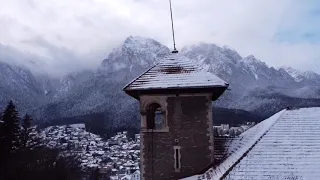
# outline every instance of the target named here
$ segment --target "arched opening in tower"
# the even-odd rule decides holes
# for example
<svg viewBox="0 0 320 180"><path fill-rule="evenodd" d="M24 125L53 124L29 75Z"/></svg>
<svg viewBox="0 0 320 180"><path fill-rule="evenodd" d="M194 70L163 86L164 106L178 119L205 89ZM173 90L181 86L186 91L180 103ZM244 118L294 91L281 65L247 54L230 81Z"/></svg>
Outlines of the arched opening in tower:
<svg viewBox="0 0 320 180"><path fill-rule="evenodd" d="M161 129L165 127L165 122L164 117L163 113L164 114L160 105L156 103L151 103L147 108L147 129Z"/></svg>

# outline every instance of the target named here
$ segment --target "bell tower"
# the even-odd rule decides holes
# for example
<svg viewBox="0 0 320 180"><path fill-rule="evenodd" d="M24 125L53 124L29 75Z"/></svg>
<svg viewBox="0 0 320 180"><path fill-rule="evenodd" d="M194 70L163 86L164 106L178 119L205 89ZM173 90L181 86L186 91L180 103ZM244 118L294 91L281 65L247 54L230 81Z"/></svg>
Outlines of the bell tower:
<svg viewBox="0 0 320 180"><path fill-rule="evenodd" d="M193 61L183 56L176 52L174 52L128 84L123 88L126 93L140 101L141 125L141 180L168 180L184 178L198 173L212 163L214 155L213 138L212 101L218 99L228 87L228 84L213 74L205 71Z"/></svg>

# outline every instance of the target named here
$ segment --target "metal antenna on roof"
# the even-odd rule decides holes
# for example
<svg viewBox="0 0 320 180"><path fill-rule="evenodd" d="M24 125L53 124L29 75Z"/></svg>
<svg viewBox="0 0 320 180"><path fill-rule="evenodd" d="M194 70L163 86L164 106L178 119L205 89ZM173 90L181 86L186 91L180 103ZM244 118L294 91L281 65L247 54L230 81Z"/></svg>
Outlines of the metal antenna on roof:
<svg viewBox="0 0 320 180"><path fill-rule="evenodd" d="M173 53L178 53L178 50L176 49L175 38L174 30L173 19L172 11L171 0L169 0L170 8L171 22L172 28L173 42L174 48L172 52Z"/></svg>

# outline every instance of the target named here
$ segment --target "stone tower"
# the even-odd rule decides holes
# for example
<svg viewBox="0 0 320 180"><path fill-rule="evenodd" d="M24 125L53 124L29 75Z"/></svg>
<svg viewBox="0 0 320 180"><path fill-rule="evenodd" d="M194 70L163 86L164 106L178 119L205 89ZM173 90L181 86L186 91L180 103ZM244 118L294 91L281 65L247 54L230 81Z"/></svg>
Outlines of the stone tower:
<svg viewBox="0 0 320 180"><path fill-rule="evenodd" d="M214 153L213 142L212 102L222 95L227 88L228 84L213 74L205 71L194 62L178 53L173 53L155 65L124 87L126 93L140 101L141 125L141 180L170 180L177 179L197 174L213 162Z"/></svg>

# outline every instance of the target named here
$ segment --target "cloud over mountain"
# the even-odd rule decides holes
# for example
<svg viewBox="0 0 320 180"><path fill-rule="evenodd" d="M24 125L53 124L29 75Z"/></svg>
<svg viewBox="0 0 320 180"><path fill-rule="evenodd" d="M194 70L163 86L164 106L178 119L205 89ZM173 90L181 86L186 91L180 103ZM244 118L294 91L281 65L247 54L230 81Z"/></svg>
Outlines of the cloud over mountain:
<svg viewBox="0 0 320 180"><path fill-rule="evenodd" d="M52 73L65 74L76 69L96 68L100 62L121 40L130 35L137 35L150 37L172 48L171 42L170 21L169 15L168 2L157 0L119 0L115 1L103 0L71 0L61 1L49 0L45 1L39 0L0 0L0 41L3 45L12 47L21 51L41 56L45 62ZM318 5L316 1L303 2L292 0L277 1L251 0L234 1L202 0L201 2L192 0L173 0L175 27L178 48L198 42L216 43L223 45L227 44L237 49L243 57L252 54L273 66L287 65L313 71L320 72L319 49L319 23L311 23L319 20Z"/></svg>

